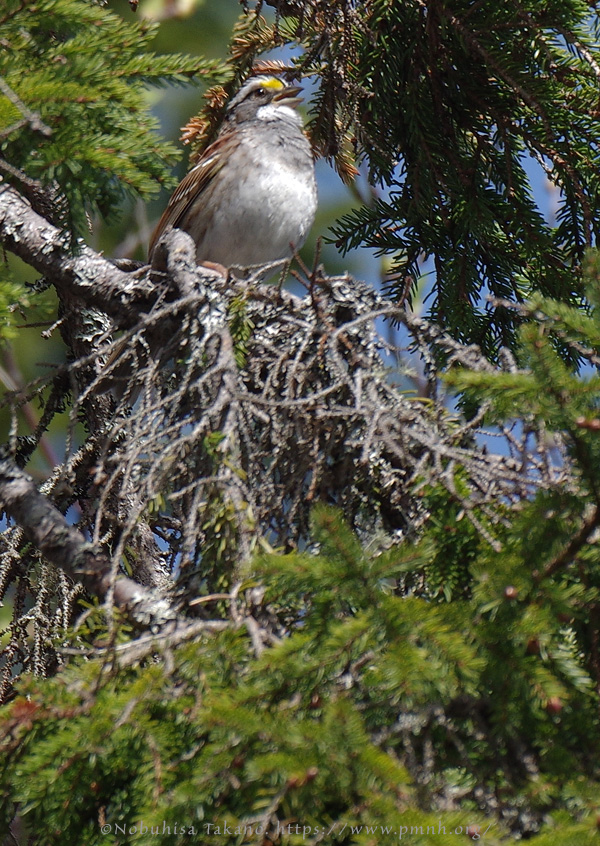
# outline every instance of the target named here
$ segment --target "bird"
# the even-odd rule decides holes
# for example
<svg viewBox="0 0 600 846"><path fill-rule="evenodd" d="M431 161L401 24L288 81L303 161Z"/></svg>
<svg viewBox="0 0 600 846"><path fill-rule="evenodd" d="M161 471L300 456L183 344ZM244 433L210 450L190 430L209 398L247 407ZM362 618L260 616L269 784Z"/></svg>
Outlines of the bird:
<svg viewBox="0 0 600 846"><path fill-rule="evenodd" d="M258 75L248 79L228 104L223 123L215 141L209 145L175 190L151 238L149 249L150 262L160 238L174 227L187 232L195 242L197 263L240 269L247 272L256 267L286 261L302 246L313 223L317 206L317 191L313 154L297 109L301 87L285 83L274 75Z"/></svg>

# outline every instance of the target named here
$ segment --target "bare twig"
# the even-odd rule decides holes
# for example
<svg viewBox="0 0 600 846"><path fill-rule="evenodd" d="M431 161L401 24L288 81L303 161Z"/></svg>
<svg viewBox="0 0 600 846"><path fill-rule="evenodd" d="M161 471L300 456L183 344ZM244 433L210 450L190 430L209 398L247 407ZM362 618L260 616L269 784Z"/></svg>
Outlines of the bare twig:
<svg viewBox="0 0 600 846"><path fill-rule="evenodd" d="M485 450L476 440L482 430L484 412L467 422L449 412L443 383L438 376L439 361L481 372L514 371L516 364L507 353L495 366L474 346L466 346L350 276L325 277L318 266L308 271L305 298L260 283L260 275L240 281L196 266L194 245L189 236L175 229L155 251L154 267L126 273L83 245L77 257L70 254L60 232L37 215L13 188L0 191L0 238L54 283L64 302L73 300L98 311L98 322L73 339L74 320L65 313L60 326L73 355L69 362L1 400L16 421L18 408L38 395L47 395L44 425L58 412L70 387L65 455L38 492L31 481L21 490L22 508L10 512L18 524L0 535L6 559L0 566L0 590L16 584L23 610L30 593L23 536L31 538L45 556L99 596L124 607L135 605L136 619L154 625L171 613L167 599L176 573L176 596L182 614L204 616L210 596L225 594L257 546L303 543L309 538L311 509L318 500L337 502L352 526L367 541L377 536L387 547L419 532L427 517L418 492L432 486L442 486L487 542L498 549L495 526L506 522L506 509L539 488L572 487L575 483L558 435L551 450L544 431L532 422L525 432L497 429L498 451ZM384 320L402 324L425 367L428 399L407 393L402 378L405 351L386 341ZM229 605L233 625L247 627L256 653L281 633L264 607L248 614L232 588ZM28 650L17 609L10 646L9 677ZM36 632L54 631L62 621L33 600ZM12 451L27 461L39 443L20 440L14 425ZM60 512L76 502L81 508L81 532L68 525ZM50 528L50 545L37 532L30 503ZM24 485L24 475L10 464L5 482ZM46 567L44 597L53 594L52 568ZM84 418L89 430L82 445L78 427ZM147 598L159 595L164 605L148 607ZM123 579L123 566L130 567L134 579ZM49 658L36 662L43 673Z"/></svg>
<svg viewBox="0 0 600 846"><path fill-rule="evenodd" d="M118 607L128 610L133 618L147 626L175 619L175 613L163 595L158 595L125 577L120 577L112 582L110 560L102 551L90 544L78 530L68 524L63 516L37 489L32 479L15 465L4 453L0 458L0 506L21 528L26 538L36 545L46 559L62 569L72 580L79 581L94 595L103 598L112 587L115 601Z"/></svg>

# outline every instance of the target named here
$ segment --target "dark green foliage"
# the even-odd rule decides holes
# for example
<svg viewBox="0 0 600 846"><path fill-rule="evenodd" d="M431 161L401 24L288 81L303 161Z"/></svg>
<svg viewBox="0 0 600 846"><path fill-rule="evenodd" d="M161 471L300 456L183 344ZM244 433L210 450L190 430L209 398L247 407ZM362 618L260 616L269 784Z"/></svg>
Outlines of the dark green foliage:
<svg viewBox="0 0 600 846"><path fill-rule="evenodd" d="M502 308L484 307L483 297L490 292L494 297L521 300L535 291L571 304L583 301L578 268L584 252L598 237L598 189L600 125L597 116L597 51L590 29L590 4L585 2L537 2L469 3L456 0L424 4L375 0L364 5L364 28L356 38L354 69L346 81L350 91L362 91L361 125L357 132L360 153L367 159L372 179L386 189L369 205L346 216L334 229L337 239L348 247L367 243L382 253L396 253L395 267L404 290L406 272L418 278L423 257L430 257L435 279L432 312L458 337L482 344L488 352L496 351L498 343L511 344L517 315ZM534 160L561 192L556 228L545 221L533 197L531 175Z"/></svg>
<svg viewBox="0 0 600 846"><path fill-rule="evenodd" d="M597 379L570 373L555 350L557 337L593 362L598 354L600 318L594 309L587 315L540 298L531 308L538 322L522 328L521 371L474 373L462 367L448 377L478 401L491 401L491 417L544 420L550 449L563 444L565 483L562 489L541 492L515 510L502 505L502 522L492 527L499 547L494 549L439 488L425 489L422 497L430 514L421 538L376 553L363 548L337 511L321 505L313 510L312 551L263 555L252 568L267 590L262 606L279 637L259 654L245 627L236 625L154 660L127 662L126 640L120 637L119 668L107 646L105 656L74 661L53 680L21 680L17 698L3 708L0 725L3 745L0 794L6 826L17 803L33 844L102 843L101 825L108 825L116 843L135 843L144 824L149 843L186 843L191 828L208 844L256 842L258 825L276 837L277 826L287 826L282 843L301 843L310 825L313 838L325 826L333 843L372 843L373 831L352 832L350 826L377 826L377 843L397 843L400 826L412 826L411 843L435 843L439 830L478 825L490 844L525 835L535 844L595 843L599 774L598 654L599 589L600 463ZM598 300L591 256L589 301ZM97 614L90 634L98 645Z"/></svg>
<svg viewBox="0 0 600 846"><path fill-rule="evenodd" d="M417 3L395 0L271 1L280 15L271 27L260 16L263 4L243 3L249 9L232 42L228 91L233 91L241 73L268 49L288 42L304 48L296 62L300 73L319 79L311 98L308 127L315 150L333 162L346 182L353 178L351 146L369 178L366 199L332 226L333 239L342 250L366 245L393 259L388 285L391 296L402 296L426 274L432 283L431 314L457 338L478 344L493 357L501 345L513 346L521 316L500 303L486 303L486 296L522 302L535 291L569 304L585 305L580 267L586 249L596 243L599 231L600 124L598 120L597 95L600 63L595 29L598 23L596 4L579 0L546 2L511 0L495 4L447 0ZM545 179L558 189L555 220L547 220L537 204ZM222 90L205 110L212 130L222 111Z"/></svg>
<svg viewBox="0 0 600 846"><path fill-rule="evenodd" d="M565 484L483 510L471 496L458 505L445 486L420 484L424 521L409 536L359 541L336 509L316 505L308 549L262 553L240 574L237 520L253 521L249 503L234 504L217 486L207 488L199 560L181 552L180 623L215 621L219 630L171 648L129 629L88 606L88 621L55 644L65 663L52 679L26 676L15 682L15 697L0 709L0 831L4 834L16 813L31 846L202 842L216 845L263 842L365 844L435 844L466 841L466 826L479 826L489 845L522 838L538 846L596 843L598 836L599 757L600 503L600 259L588 253L586 290L578 267L597 230L597 78L584 48L590 5L582 2L519 3L409 2L314 3L297 19L291 0L280 31L290 34L301 19L303 46L321 45L305 59L321 68L326 84L316 99L317 116L331 84L358 120L357 142L376 179L393 190L341 223L338 234L347 244L366 240L384 251L399 252L398 269L415 273L419 253L435 257L436 312L457 336L480 340L491 353L503 339L515 346L516 368L469 370L467 354L446 378L474 409L487 408L487 423L541 424L547 435L545 459L563 467ZM207 63L142 54L152 32L82 0L7 1L0 15L0 74L52 131L47 137L32 126L10 99L0 98L2 154L10 164L64 192L63 222L81 233L85 208L107 212L129 191L144 196L165 178L172 150L156 144L142 98L142 84L208 70ZM536 211L522 161L527 150L545 159L564 194L557 229L552 229ZM238 365L245 364L251 328L242 297L228 315ZM202 447L216 468L240 472L224 433L210 429ZM440 450L440 470L462 496L460 462ZM479 297L487 290L527 304L485 312ZM6 285L0 292L4 305L23 291ZM588 366L582 376L567 365L576 358ZM325 70L319 65L327 48L334 57ZM312 130L321 142L327 133L317 121ZM167 491L156 491L156 508L163 507ZM259 33L263 48L270 40L265 24ZM26 608L13 625L27 627Z"/></svg>
<svg viewBox="0 0 600 846"><path fill-rule="evenodd" d="M490 420L505 420L511 417L541 421L551 430L566 432L567 442L578 459L580 471L592 490L595 486L594 469L598 456L598 439L594 422L598 409L599 378L597 372L600 348L600 313L594 304L588 313L537 294L532 296L520 313L530 320L521 328L518 361L522 368L511 373L491 374L457 369L448 374L447 381L477 404L484 398L491 402ZM597 259L597 253L590 253L587 260L588 267L586 292L590 303L598 302L598 278L593 275ZM562 346L591 366L583 377L570 368L556 352Z"/></svg>
<svg viewBox="0 0 600 846"><path fill-rule="evenodd" d="M447 491L441 487L429 491L424 499L423 505L430 513L428 538L431 544L427 557L425 572L428 592L433 597L447 600L468 595L471 578L470 565L476 558L481 546L481 539L473 524L469 521L461 504L449 499Z"/></svg>
<svg viewBox="0 0 600 846"><path fill-rule="evenodd" d="M593 842L598 753L598 712L578 626L595 606L595 595L562 575L534 584L531 574L532 555L542 565L541 538L528 530L541 505L533 502L507 536L501 555L481 546L473 563L472 598L439 604L422 597L394 595L391 580L428 562L429 539L373 557L365 553L335 511L319 507L314 514L314 535L320 554L268 555L259 564L272 614L295 621L288 636L256 658L243 628L180 647L169 660L119 670L102 660L76 662L52 681L22 683L19 697L3 709L3 750L0 786L5 827L17 801L34 844L102 843L101 824L109 825L115 842L135 844L142 824L160 833L143 842L185 844L191 826L206 844L255 842L252 836L236 836L235 828L263 826L274 834L277 824L293 826L283 843L302 843L302 827L333 829L331 843L370 843L366 831L352 835L349 826L391 826L378 834L377 843L397 843L400 826L424 826L410 842L434 844L439 825L452 833L459 825L489 827L488 842L498 843L507 832L561 831L562 842ZM558 545L568 528L558 511L549 521ZM494 794L502 795L504 823L492 810ZM517 594L506 595L509 578ZM552 843L543 833L533 842Z"/></svg>
<svg viewBox="0 0 600 846"><path fill-rule="evenodd" d="M67 204L54 204L54 212L73 237L87 231L86 211L112 215L125 195L148 197L162 185L170 182L170 169L177 156L176 148L161 141L155 133L157 123L148 110L143 86L149 83L182 82L200 75L216 78L217 63L176 54L161 56L147 50L157 28L148 22L125 21L112 12L85 0L41 0L36 3L7 0L0 12L0 74L28 109L38 114L51 134L45 134L29 124L21 125L24 116L9 98L0 94L0 155L13 167L49 186L57 186Z"/></svg>

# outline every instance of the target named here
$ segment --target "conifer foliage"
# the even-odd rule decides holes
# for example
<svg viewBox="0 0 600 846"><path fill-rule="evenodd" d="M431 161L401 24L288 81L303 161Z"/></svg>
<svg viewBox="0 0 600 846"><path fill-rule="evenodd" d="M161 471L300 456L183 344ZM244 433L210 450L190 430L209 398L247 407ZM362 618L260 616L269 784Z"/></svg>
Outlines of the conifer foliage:
<svg viewBox="0 0 600 846"><path fill-rule="evenodd" d="M197 75L216 71L216 63L175 55L160 56L148 49L157 28L149 23L127 22L98 4L69 0L41 0L35 3L7 0L0 11L0 74L4 81L0 96L0 145L8 174L14 178L21 172L20 186L32 190L28 177L51 191L44 206L73 238L90 230L86 215L98 211L105 216L115 212L124 195L149 196L170 179L170 168L175 160L176 148L158 140L156 119L150 115L142 93L144 85L186 81Z"/></svg>
<svg viewBox="0 0 600 846"><path fill-rule="evenodd" d="M595 52L596 4L584 0L540 2L406 2L402 0L279 2L268 2L285 15L280 32L297 37L306 49L301 65L306 72L318 72L323 79L312 124L317 146L345 171L349 144L368 165L373 199L345 217L333 229L342 246L365 244L394 257L389 288L398 296L405 288L407 275L417 281L424 266L434 283L432 311L456 336L479 344L492 354L500 344L511 345L516 314L484 304L482 294L522 299L535 290L570 303L581 302L582 290L578 270L584 251L598 237L598 122L597 99L600 71ZM532 161L561 191L556 228L545 220L532 197Z"/></svg>
<svg viewBox="0 0 600 846"><path fill-rule="evenodd" d="M7 0L0 12L0 230L4 246L46 277L26 291L11 281L0 281L0 306L18 297L22 310L53 284L61 306L46 334L61 333L66 362L3 397L10 432L0 452L0 592L11 613L0 643L0 839L3 844L280 844L505 843L525 839L539 846L597 843L600 827L600 379L600 259L593 249L597 232L598 70L594 4L579 2L464 3L459 0L298 0L246 3L224 64L148 52L152 29L85 0ZM213 134L226 97L263 53L284 41L300 45L296 66L318 78L310 125L314 147L351 177L351 146L369 166L372 200L338 223L333 237L393 252L403 288L384 295L349 276L328 277L321 266L296 272L304 297L195 266L194 246L183 233L171 233L154 268L119 266L85 246L89 213L111 214L124 194L145 197L167 179L172 147L158 140L140 86L202 75L214 83L204 113L189 125L186 138L201 146ZM524 154L535 156L562 192L556 227L543 218L532 199ZM404 296L424 254L434 259L436 323L410 312ZM64 456L42 480L32 478L47 428L65 412ZM380 328L383 321L404 325L410 348L398 349ZM277 10L269 22L259 16L262 5Z"/></svg>

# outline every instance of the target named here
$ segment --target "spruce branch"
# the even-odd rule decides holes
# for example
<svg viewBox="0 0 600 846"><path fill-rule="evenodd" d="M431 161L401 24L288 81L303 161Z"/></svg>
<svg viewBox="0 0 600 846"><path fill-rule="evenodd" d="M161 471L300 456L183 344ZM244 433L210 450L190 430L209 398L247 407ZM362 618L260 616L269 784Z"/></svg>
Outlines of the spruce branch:
<svg viewBox="0 0 600 846"><path fill-rule="evenodd" d="M23 120L13 125L2 130L0 137L6 137L14 131L24 125L29 124L32 130L48 137L52 134L52 130L41 118L38 112L30 110L11 87L6 82L4 78L0 75L0 92L12 102L23 115Z"/></svg>
<svg viewBox="0 0 600 846"><path fill-rule="evenodd" d="M577 554L586 544L593 533L600 525L600 506L594 506L590 515L586 517L577 531L559 553L539 571L534 571L533 578L535 584L539 584L544 580L549 578L564 567L572 563Z"/></svg>
<svg viewBox="0 0 600 846"><path fill-rule="evenodd" d="M70 250L68 238L60 230L34 211L29 203L12 186L0 185L0 241L10 250L49 279L61 291L99 309L110 317L118 328L128 328L137 325L142 315L148 313L164 293L164 287L148 277L143 268L138 272L124 272L115 264L80 242L75 256ZM176 232L170 235L158 256L169 256L163 268L171 275L158 275L159 280L170 279L173 292L178 295L191 293L199 277L209 282L217 276L213 271L200 269L189 261L189 247L182 245L182 233Z"/></svg>
<svg viewBox="0 0 600 846"><path fill-rule="evenodd" d="M77 256L69 251L69 240L66 235L34 211L28 202L13 188L7 185L0 185L0 239L8 249L51 280L59 289L64 288L69 293L78 297L90 305L96 305L122 325L136 321L142 308L148 310L152 302L153 286L145 286L139 280L120 270L112 263L81 243Z"/></svg>

